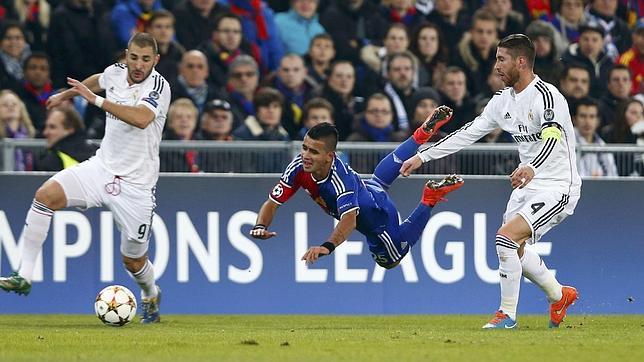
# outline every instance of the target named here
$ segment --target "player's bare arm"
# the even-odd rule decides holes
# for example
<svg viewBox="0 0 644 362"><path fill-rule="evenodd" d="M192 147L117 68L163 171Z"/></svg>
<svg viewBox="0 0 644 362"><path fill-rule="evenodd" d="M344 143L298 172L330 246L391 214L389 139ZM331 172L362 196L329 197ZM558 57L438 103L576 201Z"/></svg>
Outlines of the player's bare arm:
<svg viewBox="0 0 644 362"><path fill-rule="evenodd" d="M307 264L311 264L317 261L320 256L328 255L338 246L346 240L353 230L355 230L357 223L357 211L356 210L345 213L342 217L333 231L327 242L323 243L322 245L309 248L302 258Z"/></svg>
<svg viewBox="0 0 644 362"><path fill-rule="evenodd" d="M279 206L280 205L269 199L267 199L260 209L255 225L250 232L251 237L258 239L268 239L278 235L274 232L268 231L268 228L272 222Z"/></svg>
<svg viewBox="0 0 644 362"><path fill-rule="evenodd" d="M71 88L56 94L49 97L46 103L47 109L51 109L59 105L64 101L80 94L75 90L77 89ZM99 73L88 77L82 82L91 92L96 93L101 91L102 89L99 84L99 78L101 74Z"/></svg>
<svg viewBox="0 0 644 362"><path fill-rule="evenodd" d="M88 101L98 106L126 123L138 128L143 129L147 127L155 118L154 112L145 106L141 105L133 106L121 105L102 98L97 98L98 96L82 82L69 77L67 78L68 84L72 87L70 90L74 89L77 93ZM100 103L97 105L97 99L100 99Z"/></svg>

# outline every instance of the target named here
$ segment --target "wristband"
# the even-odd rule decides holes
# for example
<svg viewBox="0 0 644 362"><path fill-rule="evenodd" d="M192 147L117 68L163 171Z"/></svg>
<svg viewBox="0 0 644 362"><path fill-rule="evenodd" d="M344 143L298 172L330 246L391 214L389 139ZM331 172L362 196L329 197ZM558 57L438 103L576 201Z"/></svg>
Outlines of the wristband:
<svg viewBox="0 0 644 362"><path fill-rule="evenodd" d="M253 228L252 230L265 230L266 228L266 226L262 224L256 224Z"/></svg>
<svg viewBox="0 0 644 362"><path fill-rule="evenodd" d="M324 243L319 246L324 247L328 249L330 255L335 249L335 245L331 242L328 241Z"/></svg>
<svg viewBox="0 0 644 362"><path fill-rule="evenodd" d="M105 100L104 98L100 96L96 96L96 97L94 101L94 105L102 109L103 104Z"/></svg>

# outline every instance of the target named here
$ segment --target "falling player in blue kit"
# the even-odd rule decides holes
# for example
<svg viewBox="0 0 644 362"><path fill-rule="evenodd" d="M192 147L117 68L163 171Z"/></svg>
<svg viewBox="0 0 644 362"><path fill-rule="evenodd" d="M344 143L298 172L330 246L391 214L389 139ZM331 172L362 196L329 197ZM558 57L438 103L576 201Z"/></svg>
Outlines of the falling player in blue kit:
<svg viewBox="0 0 644 362"><path fill-rule="evenodd" d="M301 258L308 263L314 263L321 256L328 255L347 238L354 229L365 235L373 258L377 264L388 269L397 266L419 238L430 217L432 208L447 194L463 186L463 181L459 176L451 175L439 182L429 181L424 187L420 204L401 224L398 212L386 191L397 177L402 162L415 154L419 146L428 141L440 127L451 119L452 111L449 107L441 106L404 142L378 164L371 179L364 180L335 154L338 137L337 129L329 123L319 124L310 129L303 140L301 151L286 168L281 178L261 208L255 225L249 234L254 238L267 239L278 235L268 230L279 206L288 200L302 187L316 203L327 213L340 221L327 240L319 246L311 247Z"/></svg>

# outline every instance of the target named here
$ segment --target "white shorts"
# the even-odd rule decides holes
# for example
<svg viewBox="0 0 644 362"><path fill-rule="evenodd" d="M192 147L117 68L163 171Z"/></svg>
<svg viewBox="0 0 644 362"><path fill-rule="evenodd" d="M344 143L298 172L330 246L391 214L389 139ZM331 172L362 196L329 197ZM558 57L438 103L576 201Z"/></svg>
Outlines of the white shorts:
<svg viewBox="0 0 644 362"><path fill-rule="evenodd" d="M95 207L104 206L111 211L121 234L121 254L131 258L138 258L144 255L148 249L153 213L156 205L154 190L127 182L106 170L97 157L93 157L73 167L65 169L51 177L63 187L67 200L67 207L76 207L84 209Z"/></svg>
<svg viewBox="0 0 644 362"><path fill-rule="evenodd" d="M518 189L517 187L512 193L507 205L503 221L504 223L518 213L527 222L531 229L532 233L532 237L526 243L532 244L538 241L546 233L555 226L562 222L567 216L572 215L579 199L579 195L569 195L554 191Z"/></svg>

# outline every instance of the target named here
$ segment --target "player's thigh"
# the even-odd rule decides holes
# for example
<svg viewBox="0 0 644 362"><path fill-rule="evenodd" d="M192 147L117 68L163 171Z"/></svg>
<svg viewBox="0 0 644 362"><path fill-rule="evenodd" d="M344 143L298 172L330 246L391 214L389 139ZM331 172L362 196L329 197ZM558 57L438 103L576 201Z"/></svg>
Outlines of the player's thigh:
<svg viewBox="0 0 644 362"><path fill-rule="evenodd" d="M55 181L63 188L67 202L66 207L71 207L86 208L97 207L101 205L103 196L105 183L109 181L109 175L98 163L96 159L90 159L72 167L64 169L50 178Z"/></svg>
<svg viewBox="0 0 644 362"><path fill-rule="evenodd" d="M519 209L516 214L521 216L531 228L532 237L527 240L528 243L535 243L546 233L555 226L561 223L565 218L573 213L580 196L571 195L553 191L532 192L525 200L523 204Z"/></svg>
<svg viewBox="0 0 644 362"><path fill-rule="evenodd" d="M392 267L398 264L402 259L410 250L410 246L407 241L401 241L395 231L390 232L386 230L381 233L368 236L367 239L368 246L373 259L377 264L386 268Z"/></svg>
<svg viewBox="0 0 644 362"><path fill-rule="evenodd" d="M121 233L121 253L126 256L132 258L137 258L142 256L147 252L152 224L153 213L156 205L154 193L154 190L140 188L134 185L121 181L120 186L120 193L113 195L109 195L108 207L112 211L114 218Z"/></svg>

